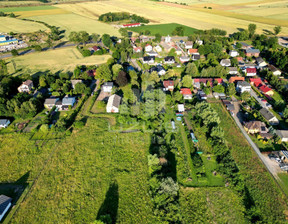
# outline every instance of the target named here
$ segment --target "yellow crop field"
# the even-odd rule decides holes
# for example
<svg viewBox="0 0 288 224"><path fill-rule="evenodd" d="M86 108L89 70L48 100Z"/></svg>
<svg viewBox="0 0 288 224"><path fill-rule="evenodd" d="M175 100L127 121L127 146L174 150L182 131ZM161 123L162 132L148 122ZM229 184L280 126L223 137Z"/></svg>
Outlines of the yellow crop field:
<svg viewBox="0 0 288 224"><path fill-rule="evenodd" d="M18 11L14 13L17 16L19 16L19 18L24 18L36 16L49 15L66 14L71 13L62 9L59 9L55 8L57 9L44 10L40 10L26 11Z"/></svg>
<svg viewBox="0 0 288 224"><path fill-rule="evenodd" d="M99 56L95 55L88 57L83 57L77 49L73 47L74 48L66 48L54 50L50 50L46 52L39 52L28 54L27 55L14 57L7 60L8 64L8 70L10 73L14 73L18 70L21 70L21 73L27 73L32 74L38 71L49 71L53 72L62 71L72 71L78 65L96 65L104 63L112 56L108 55L103 55Z"/></svg>
<svg viewBox="0 0 288 224"><path fill-rule="evenodd" d="M30 32L34 32L39 30L43 30L44 31L48 29L47 27L41 24L17 19L8 17L0 17L0 32L6 32L8 33L12 31L13 32L23 32L21 33Z"/></svg>
<svg viewBox="0 0 288 224"><path fill-rule="evenodd" d="M57 6L57 7L91 18L95 18L104 13L113 11L114 12L120 11L138 14L149 19L154 23L177 23L199 29L204 29L219 28L227 30L229 32L233 32L237 31L237 28L247 28L250 23L255 23L257 26L257 32L262 33L263 29L272 31L275 25L282 25L282 30L281 34L288 34L288 26L287 21L283 20L267 18L253 15L247 15L240 13L227 11L233 9L233 6L223 6L216 10L214 9L210 10L197 6L196 0L190 0L195 4L188 6L186 6L164 2L157 2L145 0L132 1L126 0L108 0L110 1L89 2L70 4L62 4ZM228 0L217 1L217 5L220 2L224 5L229 2ZM244 1L233 1L233 4L242 2ZM246 2L253 3L253 1L249 0L245 1ZM266 4L268 1L263 0ZM271 0L269 1L273 2L275 1ZM199 2L203 5L203 2ZM227 10L223 10L227 7Z"/></svg>

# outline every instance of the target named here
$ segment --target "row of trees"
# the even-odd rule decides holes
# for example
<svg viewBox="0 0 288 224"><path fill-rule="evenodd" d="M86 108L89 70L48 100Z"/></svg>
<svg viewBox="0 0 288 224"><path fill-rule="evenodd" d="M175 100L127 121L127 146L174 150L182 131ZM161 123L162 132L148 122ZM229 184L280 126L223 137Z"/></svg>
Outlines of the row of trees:
<svg viewBox="0 0 288 224"><path fill-rule="evenodd" d="M108 22L112 22L126 20L130 20L131 22L142 23L149 23L149 20L143 17L139 16L135 14L130 15L132 14L125 12L110 12L103 14L99 16L99 21Z"/></svg>

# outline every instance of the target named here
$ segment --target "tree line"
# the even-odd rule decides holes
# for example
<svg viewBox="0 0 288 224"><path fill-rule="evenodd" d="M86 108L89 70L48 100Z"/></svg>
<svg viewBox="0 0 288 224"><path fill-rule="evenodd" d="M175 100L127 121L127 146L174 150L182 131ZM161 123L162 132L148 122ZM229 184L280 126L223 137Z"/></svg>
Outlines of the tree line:
<svg viewBox="0 0 288 224"><path fill-rule="evenodd" d="M109 12L104 14L103 14L99 16L99 21L108 22L112 22L126 20L130 20L131 22L142 23L149 23L149 20L143 17L139 16L135 14L131 14L126 12Z"/></svg>

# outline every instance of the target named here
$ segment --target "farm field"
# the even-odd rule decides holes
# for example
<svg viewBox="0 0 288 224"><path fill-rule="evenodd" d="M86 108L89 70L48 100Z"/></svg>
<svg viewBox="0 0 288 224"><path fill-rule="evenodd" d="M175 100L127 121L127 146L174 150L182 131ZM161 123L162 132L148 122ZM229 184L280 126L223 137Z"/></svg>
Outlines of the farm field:
<svg viewBox="0 0 288 224"><path fill-rule="evenodd" d="M86 65L101 64L106 62L110 57L110 55L103 55L99 56L95 55L88 57L83 57L79 51L74 47L70 48L64 48L56 50L50 50L46 52L45 51L41 52L37 52L30 54L13 58L7 59L8 65L7 64L9 73L23 73L27 72L31 74L32 73L40 71L49 71L53 72L62 71L72 71L77 64Z"/></svg>
<svg viewBox="0 0 288 224"><path fill-rule="evenodd" d="M175 29L175 28L180 26L184 28L184 35L187 36L193 34L193 33L198 30L187 26L182 26L184 25L173 23L169 23L171 24L152 25L148 25L137 27L131 28L127 28L128 30L139 33L139 32L143 32L143 33L147 30L151 31L151 35L155 35L155 34L159 33L164 36L165 35L172 35L172 33Z"/></svg>
<svg viewBox="0 0 288 224"><path fill-rule="evenodd" d="M12 220L13 223L42 223L48 220L52 223L92 223L101 215L110 214L114 223L156 223L152 211L152 202L148 193L148 177L147 154L149 150L150 138L148 134L138 133L128 133L118 134L107 130L107 120L98 118L89 118L85 127L77 131L60 144L57 150L57 155L52 158L47 167L38 180L30 195L21 205L19 210Z"/></svg>
<svg viewBox="0 0 288 224"><path fill-rule="evenodd" d="M5 17L0 17L0 32L22 32L22 33L29 32L33 32L41 30L46 31L44 30L48 30L49 29L45 26L41 24L27 21L25 21L13 18Z"/></svg>
<svg viewBox="0 0 288 224"><path fill-rule="evenodd" d="M214 187L205 188L182 188L180 191L180 207L183 217L183 223L210 223L212 219L214 223L245 223L244 213L245 209L239 196L231 190L227 188L212 188Z"/></svg>

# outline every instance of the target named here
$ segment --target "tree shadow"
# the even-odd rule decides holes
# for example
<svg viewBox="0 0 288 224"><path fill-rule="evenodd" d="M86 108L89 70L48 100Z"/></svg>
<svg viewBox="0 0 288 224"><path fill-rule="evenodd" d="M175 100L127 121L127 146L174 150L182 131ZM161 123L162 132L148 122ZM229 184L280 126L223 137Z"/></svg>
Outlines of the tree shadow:
<svg viewBox="0 0 288 224"><path fill-rule="evenodd" d="M263 33L266 35L273 35L275 34L271 31L266 29L263 29Z"/></svg>
<svg viewBox="0 0 288 224"><path fill-rule="evenodd" d="M105 199L100 208L97 215L97 220L100 220L105 222L106 224L107 220L105 219L109 219L111 218L112 223L116 223L118 210L119 202L119 195L118 184L116 180L114 180L110 185L105 197Z"/></svg>
<svg viewBox="0 0 288 224"><path fill-rule="evenodd" d="M241 28L237 28L237 30L241 32L245 30L246 29Z"/></svg>

